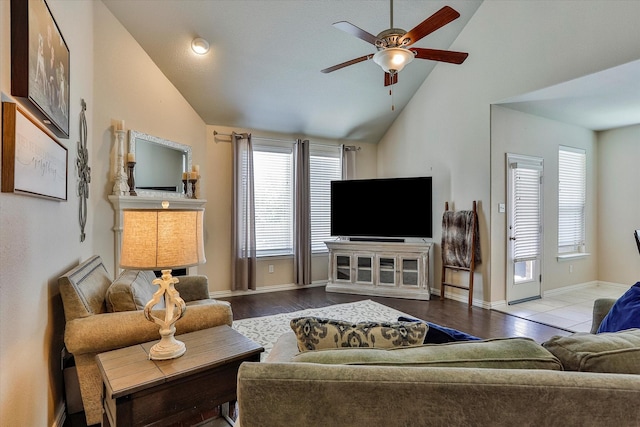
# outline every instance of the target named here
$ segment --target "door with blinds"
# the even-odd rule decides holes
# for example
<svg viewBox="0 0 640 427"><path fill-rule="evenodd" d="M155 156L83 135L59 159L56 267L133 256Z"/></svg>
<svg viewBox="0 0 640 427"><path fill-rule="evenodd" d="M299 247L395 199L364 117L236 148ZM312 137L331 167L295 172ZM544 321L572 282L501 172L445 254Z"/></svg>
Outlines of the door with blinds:
<svg viewBox="0 0 640 427"><path fill-rule="evenodd" d="M507 191L508 197L507 234L507 275L507 303L512 304L539 298L541 294L542 266L542 192L543 162L541 158L512 154L507 154Z"/></svg>

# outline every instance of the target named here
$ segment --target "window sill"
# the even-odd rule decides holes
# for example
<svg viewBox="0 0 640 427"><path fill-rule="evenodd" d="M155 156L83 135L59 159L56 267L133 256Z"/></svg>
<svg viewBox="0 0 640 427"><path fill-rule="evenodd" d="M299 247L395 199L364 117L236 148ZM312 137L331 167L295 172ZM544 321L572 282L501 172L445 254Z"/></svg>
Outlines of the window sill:
<svg viewBox="0 0 640 427"><path fill-rule="evenodd" d="M592 254L588 253L570 253L568 254L561 254L557 255L557 261L559 262L576 260L577 259L583 259L588 257Z"/></svg>
<svg viewBox="0 0 640 427"><path fill-rule="evenodd" d="M293 254L259 254L261 255L256 255L257 260L264 260L268 259L270 260L285 259L289 259L293 258Z"/></svg>

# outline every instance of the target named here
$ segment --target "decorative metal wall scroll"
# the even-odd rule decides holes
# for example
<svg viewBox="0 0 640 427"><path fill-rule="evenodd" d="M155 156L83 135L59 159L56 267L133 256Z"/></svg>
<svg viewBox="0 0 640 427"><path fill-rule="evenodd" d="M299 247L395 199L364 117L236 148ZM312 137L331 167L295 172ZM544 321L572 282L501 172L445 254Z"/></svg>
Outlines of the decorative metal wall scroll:
<svg viewBox="0 0 640 427"><path fill-rule="evenodd" d="M80 240L82 243L85 239L85 227L87 219L87 200L89 196L89 184L91 181L91 169L88 164L89 156L87 146L87 124L85 115L86 107L86 103L83 98L81 101L82 109L80 115L80 139L77 144L77 155L76 164L79 178L77 190L80 199L79 208L79 222L81 230Z"/></svg>

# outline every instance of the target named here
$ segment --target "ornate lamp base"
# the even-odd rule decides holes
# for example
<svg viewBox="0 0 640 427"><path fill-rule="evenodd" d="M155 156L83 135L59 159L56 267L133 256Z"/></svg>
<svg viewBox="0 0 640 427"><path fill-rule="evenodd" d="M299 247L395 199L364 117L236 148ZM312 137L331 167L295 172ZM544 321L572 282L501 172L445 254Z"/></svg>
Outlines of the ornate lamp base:
<svg viewBox="0 0 640 427"><path fill-rule="evenodd" d="M144 308L144 313L146 318L160 326L160 330L161 340L150 349L149 358L153 360L162 360L171 359L179 357L185 353L186 348L184 343L175 339L174 335L176 330L174 324L186 311L186 305L183 299L179 297L179 293L174 286L179 280L171 275L171 270L162 270L162 276L152 282L160 287ZM152 309L160 300L164 296L165 302L165 319L160 319L152 314Z"/></svg>
<svg viewBox="0 0 640 427"><path fill-rule="evenodd" d="M160 341L150 348L149 357L152 360L164 360L176 358L182 356L186 351L186 347L184 343L175 339L173 333L169 335L163 335Z"/></svg>

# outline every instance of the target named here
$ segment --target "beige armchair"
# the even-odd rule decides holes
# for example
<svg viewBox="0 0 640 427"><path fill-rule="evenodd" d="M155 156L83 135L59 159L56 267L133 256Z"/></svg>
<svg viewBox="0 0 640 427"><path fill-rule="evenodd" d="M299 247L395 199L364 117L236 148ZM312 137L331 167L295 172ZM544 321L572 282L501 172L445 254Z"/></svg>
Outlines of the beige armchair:
<svg viewBox="0 0 640 427"><path fill-rule="evenodd" d="M147 320L139 307L146 295L157 290L157 286L151 283L153 276L151 272L125 272L110 291L112 281L100 257L95 255L59 278L60 293L62 298L66 322L64 339L67 350L74 356L87 425L100 423L102 418L101 389L103 383L94 357L102 352L159 339L159 329L157 325ZM187 304L186 314L176 323L176 335L225 324L231 326L233 319L230 303L214 300L209 297L207 278L203 276L181 276L176 288ZM128 294L126 283L130 277L132 282ZM122 312L123 308L132 310Z"/></svg>

